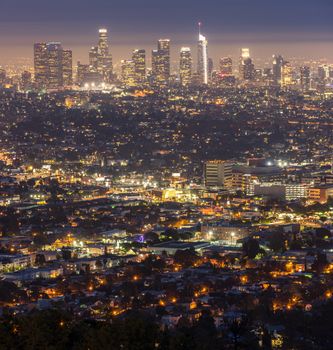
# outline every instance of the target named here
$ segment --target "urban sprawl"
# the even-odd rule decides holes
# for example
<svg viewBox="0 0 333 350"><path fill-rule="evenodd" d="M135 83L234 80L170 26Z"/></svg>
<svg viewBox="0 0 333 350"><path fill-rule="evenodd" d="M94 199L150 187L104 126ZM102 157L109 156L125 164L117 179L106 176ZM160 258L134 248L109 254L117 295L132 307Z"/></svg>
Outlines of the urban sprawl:
<svg viewBox="0 0 333 350"><path fill-rule="evenodd" d="M124 60L114 69L107 29L100 29L98 41L87 54L88 63L73 64L72 51L64 48L60 42L34 43L34 66L7 65L0 69L0 349L194 349L333 349L333 63L326 60L288 59L277 53L259 68L249 48L241 48L238 60L225 56L215 63L209 56L209 44L199 25L195 64L191 47L183 47L176 56L169 39L160 39L151 54L148 68L146 50L134 49L131 59Z"/></svg>

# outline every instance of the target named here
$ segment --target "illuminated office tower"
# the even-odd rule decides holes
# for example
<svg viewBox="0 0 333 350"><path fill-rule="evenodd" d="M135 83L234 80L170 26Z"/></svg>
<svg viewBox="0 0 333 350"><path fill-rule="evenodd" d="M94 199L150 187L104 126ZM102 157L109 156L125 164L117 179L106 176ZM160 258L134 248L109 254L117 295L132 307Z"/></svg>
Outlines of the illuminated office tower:
<svg viewBox="0 0 333 350"><path fill-rule="evenodd" d="M125 85L129 87L133 87L136 86L136 82L135 65L133 61L131 60L122 60L121 63L121 77L124 84Z"/></svg>
<svg viewBox="0 0 333 350"><path fill-rule="evenodd" d="M243 79L249 81L254 80L255 76L255 70L254 65L251 58L248 58L244 60L243 73Z"/></svg>
<svg viewBox="0 0 333 350"><path fill-rule="evenodd" d="M157 85L164 83L164 80L160 73L162 70L162 66L161 59L159 51L155 49L156 50L152 50L152 76L154 84L159 84Z"/></svg>
<svg viewBox="0 0 333 350"><path fill-rule="evenodd" d="M244 60L248 58L250 58L250 49L248 48L242 48L241 51L241 58Z"/></svg>
<svg viewBox="0 0 333 350"><path fill-rule="evenodd" d="M329 77L330 75L330 71L328 66L326 65L322 65L318 67L318 77L319 81L325 83Z"/></svg>
<svg viewBox="0 0 333 350"><path fill-rule="evenodd" d="M240 80L244 80L244 61L249 58L250 58L250 53L248 48L242 48L241 51L241 55L239 63L239 78Z"/></svg>
<svg viewBox="0 0 333 350"><path fill-rule="evenodd" d="M190 84L192 75L192 58L191 51L189 47L182 47L180 51L180 67L179 71L180 75L180 81L183 86L186 86Z"/></svg>
<svg viewBox="0 0 333 350"><path fill-rule="evenodd" d="M210 161L207 161L204 166L204 176L205 186L210 187L223 187L228 188L232 186L232 164L226 161L220 160L214 160Z"/></svg>
<svg viewBox="0 0 333 350"><path fill-rule="evenodd" d="M284 87L289 87L294 84L293 83L292 71L292 67L290 63L286 61L284 61L281 72L281 86Z"/></svg>
<svg viewBox="0 0 333 350"><path fill-rule="evenodd" d="M214 62L212 58L208 58L208 80L211 80L214 67Z"/></svg>
<svg viewBox="0 0 333 350"><path fill-rule="evenodd" d="M20 85L21 91L26 91L32 88L32 74L28 71L23 71L21 75L21 83Z"/></svg>
<svg viewBox="0 0 333 350"><path fill-rule="evenodd" d="M333 79L333 65L330 65L328 69L328 77L331 79Z"/></svg>
<svg viewBox="0 0 333 350"><path fill-rule="evenodd" d="M306 66L302 66L301 68L300 66L300 84L303 91L309 91L310 89L311 78L310 73L310 67Z"/></svg>
<svg viewBox="0 0 333 350"><path fill-rule="evenodd" d="M160 85L167 85L169 81L170 75L170 39L160 39L158 42L158 46L157 50L152 50L152 74L155 84Z"/></svg>
<svg viewBox="0 0 333 350"><path fill-rule="evenodd" d="M160 54L162 66L161 65L162 71L163 72L161 72L164 77L165 81L168 82L170 78L170 40L168 39L161 39L159 40L158 41L158 51Z"/></svg>
<svg viewBox="0 0 333 350"><path fill-rule="evenodd" d="M60 42L52 42L47 44L47 53L48 71L47 76L48 80L47 85L48 89L58 89L63 87L63 63L62 65L63 50Z"/></svg>
<svg viewBox="0 0 333 350"><path fill-rule="evenodd" d="M4 69L0 68L0 87L4 85L6 82L6 71Z"/></svg>
<svg viewBox="0 0 333 350"><path fill-rule="evenodd" d="M284 60L282 56L280 55L273 55L273 71L272 69L273 77L273 81L275 85L281 85L282 72L282 68L284 63Z"/></svg>
<svg viewBox="0 0 333 350"><path fill-rule="evenodd" d="M134 66L135 81L137 85L139 85L145 82L146 78L146 51L143 49L138 49L134 50L132 55L132 59Z"/></svg>
<svg viewBox="0 0 333 350"><path fill-rule="evenodd" d="M112 57L109 51L108 38L108 33L107 29L102 28L104 29L99 29L98 55L97 59L98 61L97 65L98 69L98 71L103 78L104 82L109 82L111 79L113 71L112 62Z"/></svg>
<svg viewBox="0 0 333 350"><path fill-rule="evenodd" d="M96 46L94 46L90 49L89 54L89 69L90 71L95 73L98 72L98 47Z"/></svg>
<svg viewBox="0 0 333 350"><path fill-rule="evenodd" d="M199 23L199 27L198 48L198 54L197 67L197 71L201 84L208 84L208 43L206 37L201 34L201 23Z"/></svg>
<svg viewBox="0 0 333 350"><path fill-rule="evenodd" d="M321 92L324 92L326 88L326 85L328 81L329 75L330 77L329 71L329 67L326 65L322 65L318 67L317 76L317 90Z"/></svg>
<svg viewBox="0 0 333 350"><path fill-rule="evenodd" d="M255 70L254 65L250 56L250 50L247 48L242 48L241 51L240 63L239 70L239 74L240 80L245 81L250 81L254 79L255 75Z"/></svg>
<svg viewBox="0 0 333 350"><path fill-rule="evenodd" d="M36 85L39 89L43 88L47 88L48 82L48 52L46 43L35 43L34 46L34 80L36 84Z"/></svg>
<svg viewBox="0 0 333 350"><path fill-rule="evenodd" d="M220 58L219 66L220 74L223 76L231 76L233 73L233 65L232 58L228 57L222 57L224 58Z"/></svg>
<svg viewBox="0 0 333 350"><path fill-rule="evenodd" d="M62 55L62 61L63 81L63 85L67 87L70 87L73 83L73 68L72 55L72 51L70 50L63 50Z"/></svg>
<svg viewBox="0 0 333 350"><path fill-rule="evenodd" d="M88 75L90 71L90 66L87 64L81 64L79 61L77 64L77 84L82 87L87 80Z"/></svg>

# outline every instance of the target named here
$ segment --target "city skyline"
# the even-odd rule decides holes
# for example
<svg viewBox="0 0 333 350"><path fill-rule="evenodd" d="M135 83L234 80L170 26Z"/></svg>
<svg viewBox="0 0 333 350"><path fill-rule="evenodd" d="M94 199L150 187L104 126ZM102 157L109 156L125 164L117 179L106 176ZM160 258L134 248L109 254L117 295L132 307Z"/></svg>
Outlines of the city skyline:
<svg viewBox="0 0 333 350"><path fill-rule="evenodd" d="M321 60L328 63L333 62L333 53L329 42L325 42L301 41L296 47L294 42L285 43L280 41L274 43L270 43L263 41L260 43L255 43L250 39L241 40L237 37L233 42L231 37L224 43L217 43L213 36L205 35L209 40L209 58L211 58L216 62L223 57L229 56L234 58L239 57L239 53L242 47L250 47L254 61L260 61L263 66L271 63L273 54L278 53L291 59L309 61L313 60L317 61ZM91 42L81 46L74 43L71 44L66 38L40 36L41 40L35 40L26 44L25 46L13 47L3 52L0 56L0 65L6 65L14 63L19 64L23 62L33 64L33 55L32 44L35 42L61 42L62 45L69 48L73 51L73 63L78 61L88 63L89 60L87 54L96 36L92 36ZM132 44L120 44L118 39L117 42L112 32L110 34L110 48L113 58L115 68L119 70L120 66L122 60L130 58L133 50L138 49L143 49L150 53L155 47L155 42L161 37L167 37L167 35L163 36L151 35L151 40L147 39L143 42L133 40ZM171 37L171 67L178 63L179 50L183 47L189 47L192 51L196 51L197 47L197 36L195 32L195 26L192 35L181 40ZM147 63L151 64L151 53L147 57ZM96 35L99 27L96 27L93 33ZM308 45L312 45L310 51Z"/></svg>

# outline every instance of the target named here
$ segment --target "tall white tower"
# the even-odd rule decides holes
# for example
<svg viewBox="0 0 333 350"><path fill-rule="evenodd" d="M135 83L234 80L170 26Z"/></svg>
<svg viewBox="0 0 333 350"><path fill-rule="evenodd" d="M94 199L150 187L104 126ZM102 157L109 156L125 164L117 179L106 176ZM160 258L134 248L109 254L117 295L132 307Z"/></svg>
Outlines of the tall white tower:
<svg viewBox="0 0 333 350"><path fill-rule="evenodd" d="M208 84L208 51L207 47L208 43L206 37L201 34L201 23L199 22L199 27L198 48L198 75L200 76L202 84Z"/></svg>

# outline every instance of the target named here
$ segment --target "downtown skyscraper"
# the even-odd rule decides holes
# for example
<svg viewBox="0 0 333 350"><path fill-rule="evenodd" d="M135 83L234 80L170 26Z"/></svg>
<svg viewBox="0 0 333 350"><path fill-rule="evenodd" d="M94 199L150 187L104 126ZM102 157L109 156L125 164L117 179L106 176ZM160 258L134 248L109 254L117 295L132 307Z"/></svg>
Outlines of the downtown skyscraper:
<svg viewBox="0 0 333 350"><path fill-rule="evenodd" d="M239 77L241 81L251 81L254 79L255 71L254 65L251 57L250 56L250 52L249 48L242 48L241 51L240 63L239 68Z"/></svg>
<svg viewBox="0 0 333 350"><path fill-rule="evenodd" d="M72 86L73 82L73 58L72 51L70 50L63 50L62 56L62 60L63 80L63 84L65 87L69 87Z"/></svg>
<svg viewBox="0 0 333 350"><path fill-rule="evenodd" d="M108 33L107 29L102 28L104 29L99 29L98 55L98 72L102 75L105 82L110 82L111 78L113 72L112 57L109 50L108 37Z"/></svg>
<svg viewBox="0 0 333 350"><path fill-rule="evenodd" d="M157 49L152 51L152 76L154 84L161 86L169 84L170 74L170 39L159 39Z"/></svg>
<svg viewBox="0 0 333 350"><path fill-rule="evenodd" d="M293 85L293 72L292 67L290 62L286 61L284 61L282 66L281 77L281 87L284 88L288 88Z"/></svg>
<svg viewBox="0 0 333 350"><path fill-rule="evenodd" d="M311 74L310 67L308 66L301 66L300 69L300 85L303 92L306 92L310 90L311 84Z"/></svg>
<svg viewBox="0 0 333 350"><path fill-rule="evenodd" d="M45 43L35 43L34 46L34 76L35 82L38 88L47 88L48 82L48 59L47 44Z"/></svg>
<svg viewBox="0 0 333 350"><path fill-rule="evenodd" d="M34 46L34 61L35 83L38 89L60 89L66 87L70 87L72 84L72 50L63 50L61 43L57 42L52 42L50 43L36 43Z"/></svg>
<svg viewBox="0 0 333 350"><path fill-rule="evenodd" d="M197 70L197 71L199 78L201 84L208 84L208 42L206 38L206 37L201 34L201 23L199 23L198 49Z"/></svg>
<svg viewBox="0 0 333 350"><path fill-rule="evenodd" d="M130 87L135 87L143 85L146 81L146 53L144 49L135 49L132 53L132 60L121 60L121 80L125 86Z"/></svg>
<svg viewBox="0 0 333 350"><path fill-rule="evenodd" d="M136 84L139 85L145 82L146 78L146 51L143 49L135 49L132 54L132 59L134 67L134 71L135 79Z"/></svg>
<svg viewBox="0 0 333 350"><path fill-rule="evenodd" d="M186 86L190 84L191 83L192 73L192 58L191 51L189 47L182 47L180 51L180 62L179 69L180 81L181 85Z"/></svg>
<svg viewBox="0 0 333 350"><path fill-rule="evenodd" d="M99 77L100 78L96 80L100 80L108 84L112 79L113 71L112 56L110 52L108 40L108 30L102 27L99 31L99 36L98 45L91 48L89 52L89 71L92 73L98 73Z"/></svg>
<svg viewBox="0 0 333 350"><path fill-rule="evenodd" d="M232 58L228 57L221 57L219 63L219 71L222 76L231 76L233 73L233 63Z"/></svg>
<svg viewBox="0 0 333 350"><path fill-rule="evenodd" d="M281 85L282 73L282 68L284 64L284 60L282 56L278 54L274 54L276 55L273 55L273 67L272 71L273 75L273 81L274 85L279 86Z"/></svg>

